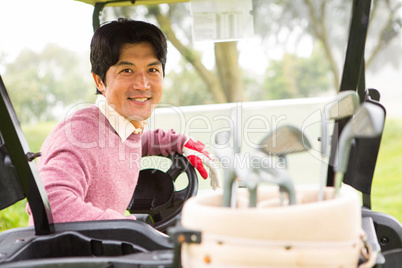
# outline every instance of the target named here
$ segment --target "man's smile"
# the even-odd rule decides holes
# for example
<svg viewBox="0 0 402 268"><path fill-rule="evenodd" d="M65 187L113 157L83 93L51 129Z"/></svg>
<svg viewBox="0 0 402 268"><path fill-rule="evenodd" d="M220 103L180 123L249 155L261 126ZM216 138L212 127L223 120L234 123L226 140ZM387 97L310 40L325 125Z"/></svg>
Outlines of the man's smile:
<svg viewBox="0 0 402 268"><path fill-rule="evenodd" d="M145 97L136 97L130 98L130 97L127 99L135 101L142 102L142 103L145 102L151 98Z"/></svg>

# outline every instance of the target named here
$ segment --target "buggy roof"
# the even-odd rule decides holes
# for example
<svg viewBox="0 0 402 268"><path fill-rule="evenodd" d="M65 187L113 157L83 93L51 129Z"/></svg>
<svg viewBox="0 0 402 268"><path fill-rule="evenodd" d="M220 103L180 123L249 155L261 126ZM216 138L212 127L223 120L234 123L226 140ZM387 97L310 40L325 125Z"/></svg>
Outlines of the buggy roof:
<svg viewBox="0 0 402 268"><path fill-rule="evenodd" d="M88 4L95 5L99 3L105 4L109 6L119 6L140 5L160 4L165 3L172 3L189 2L189 0L77 0L75 1L83 2Z"/></svg>

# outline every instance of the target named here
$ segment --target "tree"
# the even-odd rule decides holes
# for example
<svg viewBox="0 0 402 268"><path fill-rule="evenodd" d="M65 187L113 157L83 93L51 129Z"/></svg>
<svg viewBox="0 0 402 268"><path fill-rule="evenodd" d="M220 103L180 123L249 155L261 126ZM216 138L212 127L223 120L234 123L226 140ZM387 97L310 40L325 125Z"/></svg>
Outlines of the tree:
<svg viewBox="0 0 402 268"><path fill-rule="evenodd" d="M314 50L311 57L301 57L294 54L285 54L281 60L272 61L267 71L266 79L264 81L263 87L265 91L265 97L268 99L278 99L295 98L310 97L318 95L331 89L330 76L331 72L328 66L328 62L322 60L323 56L323 50Z"/></svg>
<svg viewBox="0 0 402 268"><path fill-rule="evenodd" d="M178 19L183 17L183 13L190 14L189 10L183 11L184 5L170 5L167 11L163 12L159 6L151 5L147 7L147 15L151 15L155 18L161 29L166 35L168 39L171 43L180 53L193 67L207 86L207 88L212 95L216 103L234 102L239 101L244 101L243 90L243 86L241 72L238 62L238 57L237 42L225 42L215 43L216 71L207 69L201 59L200 53L193 49L190 44L185 45L185 42L189 43L189 39L182 41L177 37L176 30L173 30L172 18ZM111 16L136 17L135 13L136 9L129 7L117 8L112 9ZM186 33L189 34L188 28Z"/></svg>
<svg viewBox="0 0 402 268"><path fill-rule="evenodd" d="M95 94L95 86L91 87L90 78L90 72L88 64L83 64L80 56L68 50L59 47L51 44L45 47L42 52L38 53L30 50L25 50L20 53L14 62L6 65L6 70L4 76L4 80L8 89L13 105L20 120L24 123L54 119L54 109L60 106L65 106L78 101L86 101L92 98Z"/></svg>
<svg viewBox="0 0 402 268"><path fill-rule="evenodd" d="M401 31L402 25L401 10L402 2L400 1L383 0L385 1L374 1L372 14L370 20L370 31L376 33L377 38L373 45L368 44L372 54L368 56L366 62L366 68L371 67L376 69L385 64L390 63L397 67L399 66L400 62L399 58L392 56L401 51L401 46L400 42L395 42ZM385 55L382 57L378 56L381 54ZM386 48L390 48L387 51Z"/></svg>
<svg viewBox="0 0 402 268"><path fill-rule="evenodd" d="M322 59L326 64L320 65L329 69L331 76L321 70L317 71L309 67L311 73L305 76L314 80L305 84L315 84L317 79L313 74L325 73L324 79L332 79L332 89L337 90L340 83L340 74L343 63L348 35L349 25L353 1L347 0L335 0L331 1L319 0L279 0L275 1L253 0L253 11L255 32L261 39L268 52L261 56L262 60L277 64L278 59L274 58L270 53L272 46L281 47L282 51L275 54L300 56L299 52L304 50L303 43L321 51ZM244 81L252 82L253 92L255 89L255 81L251 81L240 67L238 61L240 53L237 42L227 42L215 43L214 47L215 59L215 67L207 69L202 60L202 53L196 50L191 42L191 21L189 17L190 11L187 5L174 4L161 6L133 7L115 8L105 16L130 17L149 20L154 19L154 23L159 24L171 43L193 68L205 85L216 103L242 101L247 100L249 85L245 86ZM367 42L366 69L375 68L375 63L384 65L385 61L397 64L395 57L386 57L386 47L389 53L395 53L401 49L401 44L392 41L400 34L401 20L399 13L402 4L397 0L384 0L382 1L373 1L369 33ZM282 93L286 96L301 96L310 95L314 92L296 92L292 94ZM293 88L297 90L308 90L302 85ZM268 83L264 83L267 90L274 90ZM283 67L290 58L283 58ZM291 79L292 77L283 77L274 79ZM294 83L286 80L287 84Z"/></svg>
<svg viewBox="0 0 402 268"><path fill-rule="evenodd" d="M191 64L183 60L182 64L183 68L179 68L170 72L168 76L166 76L164 83L164 93L160 104L167 104L171 105L180 106L193 105L198 103L209 104L215 103L213 97L209 92L205 83L202 81L194 70Z"/></svg>
<svg viewBox="0 0 402 268"><path fill-rule="evenodd" d="M307 43L322 51L322 60L327 62L320 66L328 68L332 76L328 78L327 71L310 69L310 74L304 75L313 80L305 84L315 84L317 79L312 74L325 73L324 79L332 79L332 89L338 89L340 81L340 73L345 53L344 49L347 42L352 1L346 0L327 1L323 0L281 0L275 1L253 0L253 13L256 34L263 40L262 44L268 48L274 44L283 48L282 54L285 58L281 64L283 68L291 58L291 54L296 55L302 43ZM238 63L239 53L237 42L229 42L215 43L214 47L215 57L215 68L211 69L206 68L202 61L201 53L193 48L190 39L191 33L189 16L190 12L187 5L171 5L167 6L148 6L144 9L137 7L129 7L115 9L111 12L114 16L137 17L140 13L143 18L154 18L173 45L193 68L205 84L216 103L242 101L249 95L245 90L244 81L250 81L243 73ZM367 45L367 57L366 69L370 67L384 50L385 48L390 47L394 50L402 46L392 41L400 34L401 20L398 12L402 4L397 0L385 0L383 1L373 1L373 9L371 17L371 25ZM282 73L280 77L272 77L274 84L281 80L288 85L298 81L291 81L292 76L285 77ZM311 95L312 92L284 92L281 96L300 96ZM267 90L281 90L278 88L274 89L269 83L264 83ZM269 53L265 55L265 61L271 61L273 57ZM308 90L303 85L292 88L295 90ZM277 60L273 60L271 64L279 64ZM280 67L270 67L271 71ZM272 95L280 96L272 91Z"/></svg>
<svg viewBox="0 0 402 268"><path fill-rule="evenodd" d="M264 39L270 36L277 36L276 41L284 47L288 47L290 41L297 47L302 39L309 38L311 43L319 42L324 52L324 59L328 62L333 78L333 88L338 89L340 82L340 69L343 65L344 54L348 36L347 36L353 1L345 0L335 0L331 1L319 0L302 0L298 1L286 0L274 1L254 0L254 17L256 21L256 27L269 26L262 31ZM397 42L393 42L400 33L402 23L400 15L400 11L402 3L398 0L386 0L382 1L373 1L368 34L366 45L366 71L377 61L383 65L390 62L395 64L395 57L391 56L401 50L401 44ZM282 39L278 37L286 31L286 37ZM388 51L384 50L389 47Z"/></svg>

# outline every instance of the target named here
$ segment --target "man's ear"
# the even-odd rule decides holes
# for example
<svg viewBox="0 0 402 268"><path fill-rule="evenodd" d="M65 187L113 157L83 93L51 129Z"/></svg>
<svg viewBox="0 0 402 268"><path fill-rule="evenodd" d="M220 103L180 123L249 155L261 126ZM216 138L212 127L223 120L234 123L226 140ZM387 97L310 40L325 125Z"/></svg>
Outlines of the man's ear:
<svg viewBox="0 0 402 268"><path fill-rule="evenodd" d="M102 80L99 75L97 75L94 73L92 73L92 76L95 82L97 88L102 94L103 96L105 91L105 86Z"/></svg>

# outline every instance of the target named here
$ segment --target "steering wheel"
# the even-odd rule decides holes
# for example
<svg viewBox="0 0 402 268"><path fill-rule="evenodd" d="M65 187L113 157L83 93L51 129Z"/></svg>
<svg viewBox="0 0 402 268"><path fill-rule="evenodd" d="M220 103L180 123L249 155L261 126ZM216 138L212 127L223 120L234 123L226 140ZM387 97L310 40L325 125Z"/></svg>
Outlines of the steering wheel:
<svg viewBox="0 0 402 268"><path fill-rule="evenodd" d="M194 168L184 155L177 154L166 156L172 161L170 168L165 172L158 169L144 169L140 171L137 185L132 198L127 209L132 214L141 214L136 216L138 220L143 220L161 232L165 232L168 227L174 226L181 213L185 201L191 197L196 195L198 190L198 178ZM187 187L176 191L174 182L182 173L186 173L188 182Z"/></svg>

